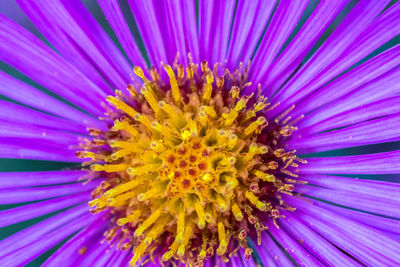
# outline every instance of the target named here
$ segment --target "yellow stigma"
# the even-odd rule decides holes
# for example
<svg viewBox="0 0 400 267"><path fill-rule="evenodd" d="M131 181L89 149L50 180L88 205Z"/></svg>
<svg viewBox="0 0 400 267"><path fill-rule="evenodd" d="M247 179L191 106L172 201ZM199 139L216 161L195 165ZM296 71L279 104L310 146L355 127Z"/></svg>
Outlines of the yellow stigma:
<svg viewBox="0 0 400 267"><path fill-rule="evenodd" d="M154 68L145 73L151 73L152 79L146 78L143 70L136 66L133 71L143 82L139 89L129 84L130 95L125 95L118 91L116 95L106 97L111 107L109 112L110 128L106 133L91 129L96 141L91 145L85 144L84 151L78 151L77 155L82 158L88 158L91 171L106 179L102 186L93 191L93 199L88 203L94 214L110 208L115 227L107 232L107 239L112 239L119 228L125 242L121 249L133 248L133 256L130 265L134 266L146 255L152 255L164 261L184 261L190 266L202 263L206 258L216 255L226 260L240 246L248 251L246 235L253 230L258 235L264 229L261 218L277 219L279 215L278 209L287 209L277 195L281 192L289 194L294 188L292 184L296 176L290 168L297 165L294 161L302 162L292 152L288 152L277 145L280 138L286 138L296 128L288 123L282 128L272 120L274 129L267 132L268 118L263 111L268 105L264 97L246 96L240 92L246 85L245 76L225 71L222 76L216 76L208 67L207 62L202 62L199 74L197 65L191 63L185 68L181 65L163 65L169 81L164 81Z"/></svg>

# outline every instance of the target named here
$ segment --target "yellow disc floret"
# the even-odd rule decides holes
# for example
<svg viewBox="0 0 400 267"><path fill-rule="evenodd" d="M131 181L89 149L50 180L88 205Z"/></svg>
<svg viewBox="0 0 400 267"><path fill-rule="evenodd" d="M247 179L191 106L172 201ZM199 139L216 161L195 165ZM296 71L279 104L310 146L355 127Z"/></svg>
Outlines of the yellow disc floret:
<svg viewBox="0 0 400 267"><path fill-rule="evenodd" d="M77 156L91 158L90 169L106 180L93 193L93 199L88 203L94 214L111 208L116 226L105 234L110 241L117 235L117 229L122 228L122 234L119 247L125 250L133 247L132 267L147 255L156 253L162 261L181 260L190 265L201 265L205 259L214 255L227 259L241 246L250 254L246 239L247 234L253 231L258 235L264 230L263 221L269 218L275 221L279 216L278 209L287 209L280 198L279 193L291 194L296 175L289 169L297 166L296 162L303 162L294 155L294 151L288 152L279 147L279 140L297 129L285 120L286 125L269 124L265 111L270 106L261 95L241 95L241 91L247 86L245 75L237 71L233 73L224 70L220 76L216 66L212 72L203 61L200 75L197 70L198 66L190 62L185 75L183 65L164 65L169 84L163 82L154 69L150 71L154 79L146 78L143 70L135 66L134 71L143 81L142 87L132 92L133 86L129 86L131 94L126 96L117 90L116 96L110 96L106 99L115 110L107 112L111 124L108 132L96 132L96 140L85 146L85 151L78 152Z"/></svg>

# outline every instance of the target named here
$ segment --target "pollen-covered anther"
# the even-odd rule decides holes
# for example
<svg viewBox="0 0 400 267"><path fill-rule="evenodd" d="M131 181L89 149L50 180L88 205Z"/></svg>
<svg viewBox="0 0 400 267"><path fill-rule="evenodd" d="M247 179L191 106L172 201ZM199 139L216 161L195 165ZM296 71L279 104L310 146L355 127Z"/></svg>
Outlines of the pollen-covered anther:
<svg viewBox="0 0 400 267"><path fill-rule="evenodd" d="M78 157L90 159L90 170L102 177L104 182L92 192L93 199L89 203L92 213L98 213L110 208L113 225L107 236L108 241L120 237L119 247L123 250L133 249L133 256L130 265L134 266L144 257L149 254L165 261L184 261L190 266L199 266L209 257L216 255L227 261L230 255L234 255L239 247L245 248L245 257L251 257L251 250L247 245L247 236L257 236L260 240L263 227L262 220L269 218L274 221L281 217L278 210L287 208L280 197L281 193L290 194L294 189L296 167L303 162L294 155L294 151L286 151L281 143L296 130L288 117L289 109L270 122L263 110L270 105L263 96L243 95L242 90L251 84L246 81L247 74L237 71L233 74L216 66L211 70L205 60L200 67L191 62L184 68L182 64L162 65L166 75L161 75L155 68L145 71L138 67L134 67L134 72L144 83L139 86L128 85L129 96L117 91L115 96L106 97L111 107L108 112L109 132L90 129L93 140L87 142L85 151L76 152Z"/></svg>

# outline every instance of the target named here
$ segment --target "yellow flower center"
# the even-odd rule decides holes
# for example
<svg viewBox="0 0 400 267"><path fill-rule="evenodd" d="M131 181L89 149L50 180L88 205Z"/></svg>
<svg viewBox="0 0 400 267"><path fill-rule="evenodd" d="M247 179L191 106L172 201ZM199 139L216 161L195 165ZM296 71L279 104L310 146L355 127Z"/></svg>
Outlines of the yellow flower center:
<svg viewBox="0 0 400 267"><path fill-rule="evenodd" d="M203 61L199 74L198 66L192 63L185 70L182 65L164 66L170 84L164 84L160 74L154 68L150 70L151 79L147 78L138 66L133 71L144 81L141 89L137 91L133 85L128 85L129 95L125 95L120 91L106 99L113 106L107 113L106 120L113 123L108 132L91 129L94 140L84 145L85 151L76 152L79 157L92 158L90 169L106 179L93 193L93 199L88 203L94 214L111 208L116 225L105 234L108 240L119 238L119 247L126 251L133 246L132 266L146 255L155 255L164 261L181 260L190 265L201 265L205 259L216 254L226 261L242 246L250 256L251 250L247 244L247 236L254 232L260 244L260 233L267 228L262 223L268 219L275 221L279 216L279 209L290 209L280 198L280 193L290 194L297 177L291 170L299 165L295 162L304 162L296 157L293 151L286 151L279 145L297 128L284 119L288 111L270 123L265 114L265 110L273 108L259 93L246 96L241 93L249 85L246 81L246 73L240 70L230 73L224 70L220 76L217 64L212 72ZM119 228L123 234L116 237Z"/></svg>

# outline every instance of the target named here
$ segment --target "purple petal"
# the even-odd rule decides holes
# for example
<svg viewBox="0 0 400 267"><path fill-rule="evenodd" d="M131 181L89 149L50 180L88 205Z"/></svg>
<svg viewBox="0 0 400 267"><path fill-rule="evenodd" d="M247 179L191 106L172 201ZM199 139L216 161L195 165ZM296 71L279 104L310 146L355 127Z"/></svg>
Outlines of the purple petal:
<svg viewBox="0 0 400 267"><path fill-rule="evenodd" d="M296 214L292 214L291 212L285 212L286 218L279 221L279 225L283 227L294 239L299 240L302 246L308 251L309 251L319 259L326 266L358 266L358 264L346 255L339 250L329 242L325 239L309 228L297 218Z"/></svg>
<svg viewBox="0 0 400 267"><path fill-rule="evenodd" d="M54 246L59 243L72 234L92 221L96 219L95 217L90 214L86 214L70 222L59 229L58 230L40 237L27 245L6 255L2 259L2 264L5 264L7 266L20 266L24 265L28 263ZM20 253L22 249L23 253Z"/></svg>
<svg viewBox="0 0 400 267"><path fill-rule="evenodd" d="M299 173L307 175L308 174L395 174L400 173L400 164L398 164L400 159L400 151L394 151L390 152L351 156L335 157L313 158L307 158L308 163L302 166Z"/></svg>
<svg viewBox="0 0 400 267"><path fill-rule="evenodd" d="M270 22L258 49L254 57L254 61L251 65L249 75L249 80L257 84L261 77L267 70L275 58L285 42L295 27L306 7L309 1L299 0L294 0L292 1L281 1L275 11Z"/></svg>
<svg viewBox="0 0 400 267"><path fill-rule="evenodd" d="M373 214L367 213L333 205L318 201L315 201L315 204L323 208L331 211L337 214L341 214L341 215L358 222L369 226L377 229L383 232L392 233L400 235L400 221L397 219L392 219L380 216Z"/></svg>
<svg viewBox="0 0 400 267"><path fill-rule="evenodd" d="M392 115L358 124L352 126L337 130L319 134L305 136L297 135L286 143L289 145L293 145L300 154L325 151L350 147L366 145L387 142L400 141L400 113Z"/></svg>
<svg viewBox="0 0 400 267"><path fill-rule="evenodd" d="M198 33L199 38L199 42L200 58L203 60L211 61L209 49L209 44L212 43L212 38L211 34L212 30L212 25L213 5L216 1L199 1L198 5L199 13L198 23L199 35Z"/></svg>
<svg viewBox="0 0 400 267"><path fill-rule="evenodd" d="M304 128L300 126L297 134L305 135L320 132L327 130L341 127L373 119L380 117L386 116L397 113L400 113L400 96L394 96L378 101L365 105L360 106L345 112L339 114L317 123L311 126ZM315 117L313 118L317 120L319 118Z"/></svg>
<svg viewBox="0 0 400 267"><path fill-rule="evenodd" d="M144 69L147 67L142 56L135 42L126 22L120 7L117 0L105 1L107 0L99 0L98 3L106 17L118 39L125 51L133 65L142 67Z"/></svg>
<svg viewBox="0 0 400 267"><path fill-rule="evenodd" d="M279 101L282 103L277 108L273 110L272 114L278 114L311 92L330 80L389 40L378 38L379 34L374 38L379 39L379 46L373 47L357 41L365 32L368 27L373 24L375 18L379 15L389 2L388 0L384 0L376 2L365 0L358 3L328 38L321 47L290 80L280 91L274 98L274 101ZM357 49L360 50L359 57L346 52L350 49L353 42L358 44ZM346 62L349 57L352 60Z"/></svg>
<svg viewBox="0 0 400 267"><path fill-rule="evenodd" d="M113 253L114 255L113 257L109 259L109 260L105 266L109 267L120 266L125 266L122 264L124 260L128 257L130 257L131 259L132 255L128 252L126 252L119 250L114 249Z"/></svg>
<svg viewBox="0 0 400 267"><path fill-rule="evenodd" d="M133 15L135 19L150 59L151 63L155 66L159 66L160 62L168 63L167 52L164 45L162 35L159 28L156 14L153 5L152 1L137 1L129 0L130 7Z"/></svg>
<svg viewBox="0 0 400 267"><path fill-rule="evenodd" d="M298 214L311 228L317 231L331 242L348 253L367 265L372 265L379 266L386 265L393 266L396 262L400 262L400 257L397 252L400 248L400 244L384 235L380 232L374 229L351 220L301 200L297 198L284 196L285 202L299 209Z"/></svg>
<svg viewBox="0 0 400 267"><path fill-rule="evenodd" d="M282 229L278 229L271 223L269 223L269 228L268 230L274 238L287 252L296 262L298 264L302 266L322 266L322 264L308 252L299 244L294 240Z"/></svg>
<svg viewBox="0 0 400 267"><path fill-rule="evenodd" d="M279 266L294 266L293 264L283 252L272 239L269 234L264 231L263 233L262 231L262 241L261 245L256 245L255 247L262 261L264 260L264 258L272 257L275 263Z"/></svg>
<svg viewBox="0 0 400 267"><path fill-rule="evenodd" d="M125 89L126 85L130 80L129 73L132 71L128 63L108 36L89 12L82 3L59 0L34 2L26 0L18 0L20 5L25 12L35 25L58 51L73 65L87 76L95 81L97 85L108 93L112 92L107 84L100 77L104 77L113 88ZM55 12L58 16L52 16Z"/></svg>
<svg viewBox="0 0 400 267"><path fill-rule="evenodd" d="M64 103L51 97L37 89L30 86L0 71L0 94L29 106L66 118L78 123L84 127L87 123L89 126L104 127L104 123L97 119L79 111Z"/></svg>
<svg viewBox="0 0 400 267"><path fill-rule="evenodd" d="M236 266L256 267L257 267L256 262L255 264L254 259L253 257L249 259L245 259L244 253L245 255L245 250L242 248L240 248L239 251L239 255L236 257L231 257L231 261L236 264Z"/></svg>
<svg viewBox="0 0 400 267"><path fill-rule="evenodd" d="M359 87L377 78L396 67L400 64L400 45L397 45L390 49L389 49L367 61L355 68L342 75L333 81L329 83L302 101L296 104L296 108L291 115L295 117L301 114L305 114L326 104L340 98ZM309 119L318 120L318 118L311 115L305 118L301 123Z"/></svg>
<svg viewBox="0 0 400 267"><path fill-rule="evenodd" d="M238 66L239 62L248 63L266 26L271 13L276 4L276 0L266 1L255 0L253 1L239 0L237 4L235 16L231 33L231 39L229 45L227 60L228 60L227 65L229 69L234 69Z"/></svg>
<svg viewBox="0 0 400 267"><path fill-rule="evenodd" d="M0 141L0 147L2 148L0 151L0 158L12 158L25 159L46 160L55 161L78 162L82 162L83 160L76 157L74 150L70 150L64 145L52 144L48 142L41 140L28 139L14 138L2 138Z"/></svg>
<svg viewBox="0 0 400 267"><path fill-rule="evenodd" d="M68 195L76 193L83 192L94 189L98 185L95 183L91 183L84 185L80 183L74 183L76 184L59 185L42 187L28 188L15 188L11 190L9 189L0 189L0 203L3 204L21 203L31 201L35 201L55 197Z"/></svg>
<svg viewBox="0 0 400 267"><path fill-rule="evenodd" d="M38 126L47 128L60 130L74 132L83 134L87 134L87 130L83 126L69 120L61 118L51 116L44 113L40 112L9 102L0 100L0 110L2 111L0 114L0 120L1 124L12 123L23 124L28 128L35 125L36 127Z"/></svg>
<svg viewBox="0 0 400 267"><path fill-rule="evenodd" d="M263 73L263 77L261 78L263 87L266 88L264 95L270 95L290 76L299 65L319 39L333 20L342 9L348 1L346 0L330 0L326 1L321 1L293 39L265 73Z"/></svg>
<svg viewBox="0 0 400 267"><path fill-rule="evenodd" d="M9 122L5 124L0 125L0 138L12 138L31 139L42 140L50 143L68 145L72 144L77 146L79 143L79 138L84 138L81 136L56 130L48 129L42 127L34 126L27 127L26 125Z"/></svg>
<svg viewBox="0 0 400 267"><path fill-rule="evenodd" d="M202 59L210 61L211 65L219 62L223 62L226 58L226 55L234 10L236 1L230 0L225 1L199 1L199 46Z"/></svg>
<svg viewBox="0 0 400 267"><path fill-rule="evenodd" d="M346 217L350 219L387 233L400 235L400 221L397 219L393 219L387 218L373 214L354 210L355 209L350 209L329 204L322 202L316 201L315 204L323 208Z"/></svg>
<svg viewBox="0 0 400 267"><path fill-rule="evenodd" d="M320 175L307 175L307 181L312 184L331 189L341 191L345 191L358 194L371 196L380 199L386 199L394 201L400 201L400 183L396 183L373 180L369 180L354 178L336 176Z"/></svg>
<svg viewBox="0 0 400 267"><path fill-rule="evenodd" d="M270 254L267 247L264 247L260 246L260 247L256 249L256 251L261 261L264 265L265 266L276 266L275 260Z"/></svg>
<svg viewBox="0 0 400 267"><path fill-rule="evenodd" d="M400 199L398 196L395 198L378 198L373 194L368 194L355 192L351 193L344 191L335 190L329 189L306 185L296 185L296 191L304 195L315 198L320 199L334 203L338 205L344 206L355 209L370 212L377 214L398 218L400 217L400 212L398 208L400 205Z"/></svg>
<svg viewBox="0 0 400 267"><path fill-rule="evenodd" d="M41 11L31 0L30 4L28 1L23 0L18 2L20 6L29 17L34 24L38 27L40 31L53 46L72 64L78 69L88 78L100 88L101 88L109 93L109 85L105 82L101 76L91 63L87 59L84 55L84 51L82 51L75 45L74 41L67 36L56 24L51 22L47 19L46 15L42 15Z"/></svg>
<svg viewBox="0 0 400 267"><path fill-rule="evenodd" d="M87 171L75 170L63 170L59 171L55 171L33 172L0 172L0 188L4 189L7 188L13 188L24 187L37 186L58 184L76 182L82 177L87 174Z"/></svg>
<svg viewBox="0 0 400 267"><path fill-rule="evenodd" d="M45 220L27 228L16 233L0 241L0 257L1 257L11 252L16 251L25 246L39 239L40 237L57 229L59 229L66 223L75 221L78 218L89 214L88 209L87 203L84 203L77 206L62 212ZM98 217L93 215L94 218Z"/></svg>
<svg viewBox="0 0 400 267"><path fill-rule="evenodd" d="M170 53L173 58L179 51L179 56L178 60L186 66L188 63L187 53L188 53L185 40L187 38L184 34L184 28L183 21L184 11L179 2L175 1L176 2L170 1L160 2L165 5L163 7L163 12L165 16L165 21L160 21L160 24L163 25L169 29L169 33L167 36L166 32L162 31L164 38L164 40L168 38L168 42L172 42L174 45L169 47ZM175 49L171 48L174 47Z"/></svg>
<svg viewBox="0 0 400 267"><path fill-rule="evenodd" d="M169 13L167 5L167 1L158 1L154 0L149 2L150 6L151 4L151 9L154 13L158 23L154 26L158 27L165 49L167 57L167 62L172 63L175 59L177 55L178 50L177 45L174 34L175 28L174 30L169 19ZM181 59L183 55L179 54L179 59ZM161 63L159 61L156 66Z"/></svg>
<svg viewBox="0 0 400 267"><path fill-rule="evenodd" d="M212 41L209 45L212 51L209 51L212 63L217 63L226 61L226 56L231 27L235 8L236 1L232 0L227 1L218 1L214 2L213 13L212 17L213 17L211 28L211 41Z"/></svg>
<svg viewBox="0 0 400 267"><path fill-rule="evenodd" d="M88 80L85 76L64 60L52 50L41 42L37 37L4 16L0 16L0 59L6 63L17 69L32 79L60 96L95 115L100 115L103 113L100 104L106 97L105 93ZM90 97L86 96L90 91Z"/></svg>
<svg viewBox="0 0 400 267"><path fill-rule="evenodd" d="M194 62L200 62L199 53L199 45L197 33L196 7L194 1L181 0L179 5L181 6L180 12L183 12L182 18L183 30L185 38L186 46L189 53L191 53Z"/></svg>
<svg viewBox="0 0 400 267"><path fill-rule="evenodd" d="M315 121L320 121L361 106L365 105L396 95L400 90L400 67L397 67L381 76L357 89L352 91L339 99L328 104L316 111L310 114L300 125L304 127L315 123Z"/></svg>
<svg viewBox="0 0 400 267"><path fill-rule="evenodd" d="M107 220L93 216L93 217L98 218L93 222L67 242L52 255L49 257L43 265L47 267L50 266L73 265L75 261L82 258L86 256L86 253L83 255L79 253L79 250L84 247L89 248L95 245L100 243L103 237L103 233L107 230L106 226Z"/></svg>
<svg viewBox="0 0 400 267"><path fill-rule="evenodd" d="M105 261L107 260L111 253L110 254L109 248L110 250L110 245L106 243L97 242L92 245L90 249L86 252L84 257L82 257L75 262L72 266L78 266L76 265L87 266L104 266ZM111 248L114 249L116 248Z"/></svg>
<svg viewBox="0 0 400 267"><path fill-rule="evenodd" d="M0 227L6 226L20 222L38 217L49 213L63 209L82 202L86 202L91 199L90 196L90 191L86 191L78 194L70 195L64 197L47 200L31 204L24 205L20 207L0 211L0 216L2 219L0 222Z"/></svg>

